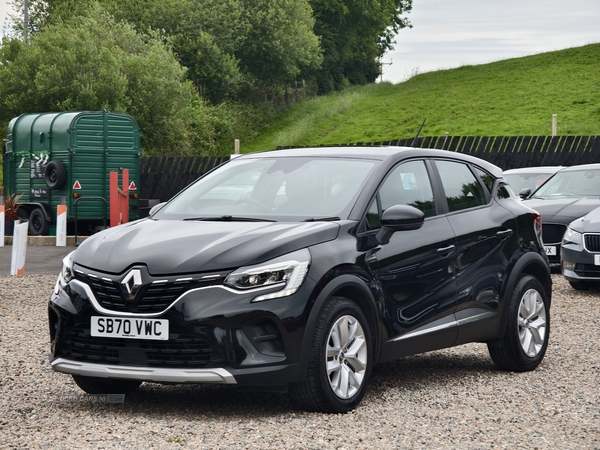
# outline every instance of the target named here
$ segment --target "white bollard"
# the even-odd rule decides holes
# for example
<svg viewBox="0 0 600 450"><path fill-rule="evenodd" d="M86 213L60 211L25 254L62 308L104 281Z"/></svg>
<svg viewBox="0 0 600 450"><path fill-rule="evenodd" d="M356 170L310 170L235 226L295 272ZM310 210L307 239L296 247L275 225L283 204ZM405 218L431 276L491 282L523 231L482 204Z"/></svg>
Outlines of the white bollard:
<svg viewBox="0 0 600 450"><path fill-rule="evenodd" d="M3 201L3 197L0 196L0 247L4 247L5 235L5 207Z"/></svg>
<svg viewBox="0 0 600 450"><path fill-rule="evenodd" d="M63 204L59 204L57 207L56 232L56 246L66 246L66 242L67 212L67 207Z"/></svg>
<svg viewBox="0 0 600 450"><path fill-rule="evenodd" d="M20 221L15 221L11 260L11 275L16 275L20 276L24 275L28 229L28 222L20 223Z"/></svg>

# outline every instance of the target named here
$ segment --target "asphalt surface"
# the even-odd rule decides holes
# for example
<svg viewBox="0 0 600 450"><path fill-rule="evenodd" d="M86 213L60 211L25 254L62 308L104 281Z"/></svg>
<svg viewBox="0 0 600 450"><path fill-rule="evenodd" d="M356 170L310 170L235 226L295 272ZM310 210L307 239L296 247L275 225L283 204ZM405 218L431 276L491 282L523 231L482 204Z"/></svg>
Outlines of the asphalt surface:
<svg viewBox="0 0 600 450"><path fill-rule="evenodd" d="M54 246L36 246L28 245L26 250L25 265L25 274L39 274L58 275L61 268L62 260L67 254L76 249L75 246L58 247ZM0 276L10 276L11 262L13 245L6 245L0 248Z"/></svg>

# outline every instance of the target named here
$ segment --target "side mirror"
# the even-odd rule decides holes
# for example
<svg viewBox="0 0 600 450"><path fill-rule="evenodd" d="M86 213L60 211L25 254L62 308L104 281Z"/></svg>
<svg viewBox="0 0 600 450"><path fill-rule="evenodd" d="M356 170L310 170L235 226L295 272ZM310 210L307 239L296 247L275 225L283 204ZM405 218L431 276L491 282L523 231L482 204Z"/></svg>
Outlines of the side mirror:
<svg viewBox="0 0 600 450"><path fill-rule="evenodd" d="M530 196L532 192L532 189L530 188L523 188L519 193L519 197L524 200Z"/></svg>
<svg viewBox="0 0 600 450"><path fill-rule="evenodd" d="M385 210L381 218L382 227L376 237L377 241L382 245L389 243L390 238L395 232L400 231L415 230L421 228L424 222L425 216L423 212L411 206L401 205L395 205Z"/></svg>
<svg viewBox="0 0 600 450"><path fill-rule="evenodd" d="M149 216L152 216L165 206L167 202L162 202L152 207L149 212Z"/></svg>

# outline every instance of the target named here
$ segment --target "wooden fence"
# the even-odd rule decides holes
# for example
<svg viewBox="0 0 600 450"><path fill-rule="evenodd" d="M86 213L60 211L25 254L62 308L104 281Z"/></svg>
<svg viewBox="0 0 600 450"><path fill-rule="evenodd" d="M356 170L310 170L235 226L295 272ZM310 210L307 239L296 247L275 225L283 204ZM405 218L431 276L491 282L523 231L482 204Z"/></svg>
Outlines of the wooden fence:
<svg viewBox="0 0 600 450"><path fill-rule="evenodd" d="M472 136L442 136L417 138L413 146L420 148L434 148L470 154L490 162L506 170L513 168L556 165L570 166L579 164L600 163L600 136L511 136L507 137L497 136L488 137ZM225 157L141 157L141 197L167 201L179 191L206 172L229 159L228 155ZM413 139L398 140L366 143L344 144L339 146L379 146L383 145L402 146L412 146Z"/></svg>
<svg viewBox="0 0 600 450"><path fill-rule="evenodd" d="M521 167L528 167L558 165L568 166L593 163L600 163L600 136L489 136L442 136L417 138L414 147L425 148L443 149L472 155L490 162L500 167L504 170ZM413 138L408 139L366 143L347 144L343 146L378 146L382 145L403 146L412 146Z"/></svg>

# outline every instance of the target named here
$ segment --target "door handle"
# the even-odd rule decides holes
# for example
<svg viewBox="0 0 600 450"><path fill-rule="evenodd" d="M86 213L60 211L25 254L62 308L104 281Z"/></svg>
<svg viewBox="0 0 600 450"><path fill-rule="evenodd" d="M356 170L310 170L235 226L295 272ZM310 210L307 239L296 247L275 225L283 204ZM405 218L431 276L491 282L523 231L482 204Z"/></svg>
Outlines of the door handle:
<svg viewBox="0 0 600 450"><path fill-rule="evenodd" d="M450 246L442 248L437 249L437 253L443 256L446 256L453 252L455 249L455 245L450 245Z"/></svg>
<svg viewBox="0 0 600 450"><path fill-rule="evenodd" d="M508 237L512 235L513 231L512 229L508 229L506 230L498 231L496 234L496 236L502 239L508 238Z"/></svg>

